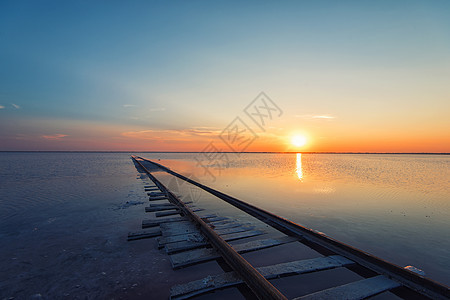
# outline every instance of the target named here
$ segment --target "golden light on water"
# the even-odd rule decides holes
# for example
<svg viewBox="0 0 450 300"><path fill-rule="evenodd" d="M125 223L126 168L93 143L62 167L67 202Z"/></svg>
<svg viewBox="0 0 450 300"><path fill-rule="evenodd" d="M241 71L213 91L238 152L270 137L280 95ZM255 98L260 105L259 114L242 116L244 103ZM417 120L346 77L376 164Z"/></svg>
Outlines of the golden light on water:
<svg viewBox="0 0 450 300"><path fill-rule="evenodd" d="M302 158L301 153L297 153L296 156L296 169L297 177L301 180L303 179L302 162Z"/></svg>

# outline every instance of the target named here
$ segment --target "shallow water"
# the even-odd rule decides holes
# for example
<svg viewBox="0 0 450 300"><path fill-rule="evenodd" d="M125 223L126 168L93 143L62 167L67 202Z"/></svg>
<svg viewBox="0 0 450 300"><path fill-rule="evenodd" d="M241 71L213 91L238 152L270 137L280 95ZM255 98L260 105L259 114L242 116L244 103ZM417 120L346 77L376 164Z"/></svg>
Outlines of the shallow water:
<svg viewBox="0 0 450 300"><path fill-rule="evenodd" d="M334 238L401 266L412 265L424 271L428 277L448 285L450 281L450 156L442 155L381 155L359 154L242 154L229 154L228 161L209 160L204 154L162 153L141 153L143 157L156 160L172 169L212 187L305 226L324 233Z"/></svg>
<svg viewBox="0 0 450 300"><path fill-rule="evenodd" d="M144 187L147 178L138 173L128 154L122 153L6 153L2 152L0 158L0 299L89 299L148 299L148 295L152 295L157 299L167 299L170 286L174 281L189 280L191 274L173 272L165 253L158 250L154 239L127 242L127 233L140 230L142 220L149 217L144 211L144 207L148 202ZM194 279L197 273L191 270Z"/></svg>
<svg viewBox="0 0 450 300"><path fill-rule="evenodd" d="M156 249L155 241L145 240L130 244L126 242L127 232L139 230L141 221L149 216L144 213L147 198L143 188L145 179L137 171L127 153L12 153L0 153L0 258L0 299L14 297L23 299L40 293L44 298L100 299L113 297L121 299L146 297L150 294L157 298L167 298L170 285L174 282L183 282L202 277L198 273L222 270L215 264L173 272L165 254ZM429 155L340 155L246 154L230 159L228 166L211 165L210 171L201 167L195 158L203 158L201 154L161 153L141 153L143 157L157 160L173 169L236 197L376 255L402 266L413 265L425 271L428 276L446 284L450 283L449 199L450 157ZM206 198L198 201L200 206L244 218L244 214L224 203ZM204 159L201 164L211 163Z"/></svg>

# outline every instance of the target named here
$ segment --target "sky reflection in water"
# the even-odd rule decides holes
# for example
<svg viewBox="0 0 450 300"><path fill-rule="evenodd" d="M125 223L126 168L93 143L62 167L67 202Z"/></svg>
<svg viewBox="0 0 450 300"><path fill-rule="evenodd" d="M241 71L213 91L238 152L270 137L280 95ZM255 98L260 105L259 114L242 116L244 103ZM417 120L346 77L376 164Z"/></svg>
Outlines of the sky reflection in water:
<svg viewBox="0 0 450 300"><path fill-rule="evenodd" d="M425 271L428 276L449 285L450 255L450 226L449 199L450 157L443 155L392 155L318 154L248 154L234 155L228 166L211 164L209 170L215 177L215 181L198 163L199 154L155 154L145 153L144 157L157 159L161 158L161 163L187 176L194 176L203 183L233 196L330 236L402 266L413 265ZM207 165L208 161L201 161L202 165Z"/></svg>

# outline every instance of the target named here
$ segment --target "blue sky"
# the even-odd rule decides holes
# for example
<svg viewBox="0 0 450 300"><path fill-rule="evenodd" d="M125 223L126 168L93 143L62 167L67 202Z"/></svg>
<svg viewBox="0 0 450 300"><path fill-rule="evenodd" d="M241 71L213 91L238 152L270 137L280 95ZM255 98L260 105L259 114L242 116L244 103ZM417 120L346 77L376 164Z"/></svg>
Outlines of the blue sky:
<svg viewBox="0 0 450 300"><path fill-rule="evenodd" d="M152 133L159 137L168 132L174 141L181 139L178 132L208 128L213 136L229 123L262 90L275 99L284 112L283 119L273 124L273 135L282 135L285 140L297 129L311 136L310 151L333 150L338 145L319 141L338 136L349 143L364 134L357 129L381 128L372 134L381 141L387 134L417 131L420 139L434 132L433 141L427 141L434 150L439 142L449 151L448 129L450 61L450 1L299 1L273 2L159 1L132 1L128 3L117 1L2 1L0 8L0 116L2 150L192 150L202 142L193 135L191 143L160 144L151 139ZM303 116L330 115L321 125ZM143 132L146 138L140 139L139 132Z"/></svg>

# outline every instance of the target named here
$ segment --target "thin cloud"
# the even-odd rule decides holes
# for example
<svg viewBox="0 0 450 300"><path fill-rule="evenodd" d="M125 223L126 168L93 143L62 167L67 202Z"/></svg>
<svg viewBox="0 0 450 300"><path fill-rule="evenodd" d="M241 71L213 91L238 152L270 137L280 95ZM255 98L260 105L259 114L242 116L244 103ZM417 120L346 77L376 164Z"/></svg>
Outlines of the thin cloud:
<svg viewBox="0 0 450 300"><path fill-rule="evenodd" d="M188 141L195 137L202 138L207 138L211 139L216 137L220 134L220 130L213 129L199 128L188 128L179 130L175 129L159 130L149 130L135 131L123 132L122 135L129 138L141 139L146 140L163 140L161 141L169 140L173 140Z"/></svg>
<svg viewBox="0 0 450 300"><path fill-rule="evenodd" d="M312 118L317 119L332 119L336 118L334 116L326 115L319 115L315 116L312 116Z"/></svg>
<svg viewBox="0 0 450 300"><path fill-rule="evenodd" d="M0 109L4 109L5 107L6 106L0 105Z"/></svg>
<svg viewBox="0 0 450 300"><path fill-rule="evenodd" d="M184 133L189 134L200 136L215 136L213 135L219 136L222 130L216 129L218 128L208 127L193 127L195 128L185 129L183 131Z"/></svg>
<svg viewBox="0 0 450 300"><path fill-rule="evenodd" d="M21 107L19 105L12 103L10 104L16 109L20 109Z"/></svg>
<svg viewBox="0 0 450 300"><path fill-rule="evenodd" d="M42 135L42 138L49 140L59 140L63 138L68 136L69 135L61 134L56 134L54 135Z"/></svg>
<svg viewBox="0 0 450 300"><path fill-rule="evenodd" d="M131 104L125 104L121 106L124 108L129 108L134 107L137 105Z"/></svg>

